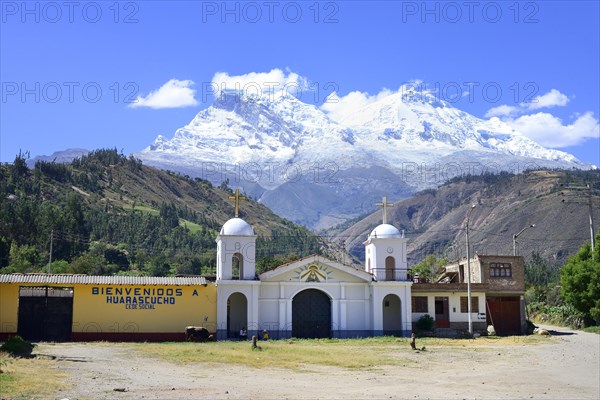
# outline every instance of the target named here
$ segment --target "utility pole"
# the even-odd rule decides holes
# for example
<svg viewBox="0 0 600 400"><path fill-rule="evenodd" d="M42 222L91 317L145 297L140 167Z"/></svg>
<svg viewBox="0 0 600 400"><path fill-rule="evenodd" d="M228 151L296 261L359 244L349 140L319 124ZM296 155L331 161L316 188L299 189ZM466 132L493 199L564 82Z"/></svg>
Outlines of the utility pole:
<svg viewBox="0 0 600 400"><path fill-rule="evenodd" d="M51 273L52 254L53 252L53 229L51 230L50 245L50 250L48 268L48 273Z"/></svg>
<svg viewBox="0 0 600 400"><path fill-rule="evenodd" d="M467 267L467 290L468 312L468 324L469 334L472 338L473 334L472 316L471 293L471 269L470 260L469 237L469 222L472 212L476 206L474 203L469 210L466 222L466 245Z"/></svg>
<svg viewBox="0 0 600 400"><path fill-rule="evenodd" d="M526 229L530 228L534 228L536 224L532 224L524 228L519 232L517 234L513 234L513 256L516 256L517 254L516 246L517 244L516 240L520 234L521 235Z"/></svg>
<svg viewBox="0 0 600 400"><path fill-rule="evenodd" d="M595 239L594 235L593 212L592 201L594 188L593 190L591 183L589 183L584 186L565 186L565 189L572 190L576 193L587 190L587 202L577 201L577 196L574 201L567 201L564 197L561 201L564 203L588 204L589 217L590 238L592 261L594 261L594 255ZM564 196L570 192L565 193L564 191L560 194Z"/></svg>
<svg viewBox="0 0 600 400"><path fill-rule="evenodd" d="M588 191L588 195L589 217L590 231L591 243L591 247L592 261L594 261L595 237L594 239L594 235L593 217L592 200L592 188L591 184L587 184Z"/></svg>

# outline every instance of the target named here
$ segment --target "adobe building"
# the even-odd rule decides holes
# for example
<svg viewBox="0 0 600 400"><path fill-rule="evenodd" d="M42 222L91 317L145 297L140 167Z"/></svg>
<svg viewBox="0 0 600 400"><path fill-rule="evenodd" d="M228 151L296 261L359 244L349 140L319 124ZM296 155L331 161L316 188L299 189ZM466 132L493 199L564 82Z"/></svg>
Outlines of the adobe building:
<svg viewBox="0 0 600 400"><path fill-rule="evenodd" d="M526 333L526 319L524 297L525 290L524 277L524 261L522 256L476 255L470 262L471 271L472 323L474 331L486 331L488 325L493 325L497 335L517 335ZM458 261L445 266L445 271L435 283L421 283L417 281L412 287L412 299L413 323L422 316L428 314L434 317L436 329L442 330L468 331L467 268L466 257Z"/></svg>
<svg viewBox="0 0 600 400"><path fill-rule="evenodd" d="M31 341L177 341L185 339L184 328L189 325L202 325L216 331L216 284L207 282L203 277L142 277L30 274L0 274L0 342L17 334Z"/></svg>

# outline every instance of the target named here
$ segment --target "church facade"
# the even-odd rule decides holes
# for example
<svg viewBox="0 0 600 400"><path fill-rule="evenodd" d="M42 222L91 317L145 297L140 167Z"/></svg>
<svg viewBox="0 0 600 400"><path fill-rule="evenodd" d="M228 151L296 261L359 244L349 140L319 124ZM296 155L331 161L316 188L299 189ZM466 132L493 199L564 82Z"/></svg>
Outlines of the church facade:
<svg viewBox="0 0 600 400"><path fill-rule="evenodd" d="M222 339L236 339L242 329L247 330L248 337L267 329L271 338L344 338L389 335L408 336L412 331L411 282L407 280L406 239L398 229L388 224L381 224L372 231L365 242L366 260L364 269L359 269L316 255L309 256L256 276L255 261L255 246L256 236L252 227L242 219L235 217L224 224L217 238L217 338Z"/></svg>

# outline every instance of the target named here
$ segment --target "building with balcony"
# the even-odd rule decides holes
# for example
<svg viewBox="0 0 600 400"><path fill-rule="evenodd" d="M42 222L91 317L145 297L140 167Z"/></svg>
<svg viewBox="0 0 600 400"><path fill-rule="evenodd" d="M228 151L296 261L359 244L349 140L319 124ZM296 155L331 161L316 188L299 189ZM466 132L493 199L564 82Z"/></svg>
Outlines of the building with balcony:
<svg viewBox="0 0 600 400"><path fill-rule="evenodd" d="M471 294L471 318L474 332L485 331L489 325L493 325L497 335L513 335L524 334L526 330L526 320L524 298L525 287L524 280L524 259L520 256L488 255L477 255L470 260ZM467 260L465 258L444 266L444 272L432 283L422 283L417 278L412 287L412 315L413 323L427 313L435 319L435 327L443 333L445 328L450 332L468 331L468 298L467 294L468 268Z"/></svg>

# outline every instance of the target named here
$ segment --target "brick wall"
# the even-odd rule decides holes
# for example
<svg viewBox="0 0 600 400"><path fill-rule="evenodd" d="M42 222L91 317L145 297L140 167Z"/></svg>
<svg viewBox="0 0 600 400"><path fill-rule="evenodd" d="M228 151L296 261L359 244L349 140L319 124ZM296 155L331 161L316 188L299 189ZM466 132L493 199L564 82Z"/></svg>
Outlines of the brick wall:
<svg viewBox="0 0 600 400"><path fill-rule="evenodd" d="M494 291L524 292L525 288L524 278L524 264L523 257L519 256L477 256L478 259L481 266L482 276L482 282L488 284L489 290ZM490 275L490 265L495 263L510 264L511 266L511 277L494 277Z"/></svg>

